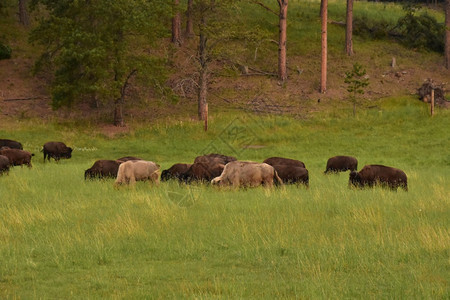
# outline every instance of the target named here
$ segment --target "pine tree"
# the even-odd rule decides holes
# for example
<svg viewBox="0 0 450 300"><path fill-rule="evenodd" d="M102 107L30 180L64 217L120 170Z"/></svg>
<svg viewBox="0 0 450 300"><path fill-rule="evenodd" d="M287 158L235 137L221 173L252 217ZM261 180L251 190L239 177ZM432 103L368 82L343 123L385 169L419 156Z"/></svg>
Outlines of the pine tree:
<svg viewBox="0 0 450 300"><path fill-rule="evenodd" d="M357 115L356 114L357 96L359 94L364 94L364 88L369 85L369 80L366 76L366 71L360 63L355 63L352 70L345 73L345 77L344 81L347 85L347 91L349 92L350 100L353 104L353 116Z"/></svg>

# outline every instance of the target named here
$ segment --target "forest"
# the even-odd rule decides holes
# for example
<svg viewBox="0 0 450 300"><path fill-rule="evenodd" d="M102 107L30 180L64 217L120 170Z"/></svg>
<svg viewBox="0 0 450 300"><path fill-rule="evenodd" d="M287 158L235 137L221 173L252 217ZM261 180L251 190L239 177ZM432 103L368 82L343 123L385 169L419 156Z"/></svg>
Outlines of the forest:
<svg viewBox="0 0 450 300"><path fill-rule="evenodd" d="M29 51L32 58L28 71L41 78L52 109L69 108L76 111L82 104L109 111L109 118L115 126L125 126L124 115L130 114L123 108L161 99L168 105L189 99L196 100L198 118L204 121L208 99L221 97L228 101L221 91L214 91L214 81L236 81L251 86L252 77L257 77L253 82L267 79L288 90L291 86L308 85L308 91L302 90L302 98L326 97L355 98L342 90L343 80L337 83L335 78L353 70L351 62L370 68L372 57L368 57L359 51L373 52L375 47L353 46L353 34L357 45L379 40L392 42L421 53L434 53L444 56L439 64L448 69L448 21L444 16L449 4L441 2L432 3L404 2L400 5L381 4L384 13L370 12L370 2L357 2L353 15L353 0L344 6L338 2L321 2L318 8L314 2L291 1L288 19L288 1L114 1L113 5L107 1L20 1L16 2L3 0L1 6L2 15L8 19L2 26L8 29L0 37L1 57L5 58ZM271 102L283 104L277 91L269 91ZM386 66L402 59L385 53ZM327 5L325 21L322 14L323 4ZM394 69L397 76L408 71ZM244 101L238 94L237 101ZM17 43L11 48L8 43ZM443 70L444 78L449 73ZM41 95L26 95L35 98Z"/></svg>

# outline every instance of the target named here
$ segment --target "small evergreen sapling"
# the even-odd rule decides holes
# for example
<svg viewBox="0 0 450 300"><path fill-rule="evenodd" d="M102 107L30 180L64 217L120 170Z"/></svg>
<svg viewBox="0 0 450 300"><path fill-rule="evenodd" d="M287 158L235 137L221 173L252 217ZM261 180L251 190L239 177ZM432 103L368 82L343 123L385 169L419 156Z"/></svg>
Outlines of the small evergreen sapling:
<svg viewBox="0 0 450 300"><path fill-rule="evenodd" d="M366 71L359 63L355 63L351 71L345 73L345 77L344 81L347 85L347 91L349 92L350 100L353 104L353 116L357 115L356 114L357 94L364 94L364 88L369 85L369 79L365 77Z"/></svg>

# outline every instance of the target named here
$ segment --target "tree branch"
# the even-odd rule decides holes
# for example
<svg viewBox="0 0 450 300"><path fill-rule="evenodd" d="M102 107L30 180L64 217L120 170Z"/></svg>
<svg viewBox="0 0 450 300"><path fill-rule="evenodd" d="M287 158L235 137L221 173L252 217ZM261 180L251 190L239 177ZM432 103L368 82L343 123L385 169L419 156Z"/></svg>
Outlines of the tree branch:
<svg viewBox="0 0 450 300"><path fill-rule="evenodd" d="M264 4L256 0L252 0L251 2L262 7L268 11L272 13L278 17L279 15L280 14L270 8Z"/></svg>
<svg viewBox="0 0 450 300"><path fill-rule="evenodd" d="M30 97L28 98L11 98L2 100L5 102L20 101L36 100L40 100L40 99L42 100L51 99L47 97Z"/></svg>

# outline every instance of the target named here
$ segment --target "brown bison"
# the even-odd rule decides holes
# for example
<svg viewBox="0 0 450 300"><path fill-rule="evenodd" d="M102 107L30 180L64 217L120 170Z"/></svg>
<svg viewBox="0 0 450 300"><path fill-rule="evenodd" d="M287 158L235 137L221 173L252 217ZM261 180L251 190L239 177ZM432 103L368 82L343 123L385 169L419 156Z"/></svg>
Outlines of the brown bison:
<svg viewBox="0 0 450 300"><path fill-rule="evenodd" d="M113 160L97 160L93 165L93 166L85 171L85 179L100 178L116 178L120 164L122 163L121 161Z"/></svg>
<svg viewBox="0 0 450 300"><path fill-rule="evenodd" d="M171 179L181 179L181 175L187 172L188 170L192 165L193 164L177 163L166 170L163 170L161 174L161 181L167 181Z"/></svg>
<svg viewBox="0 0 450 300"><path fill-rule="evenodd" d="M365 165L359 172L353 171L350 173L349 180L349 184L358 187L362 187L367 186L371 187L377 184L384 185L389 187L395 191L400 185L406 192L408 190L407 183L407 176L404 171L396 168L380 165Z"/></svg>
<svg viewBox="0 0 450 300"><path fill-rule="evenodd" d="M237 160L235 157L212 153L211 154L199 156L195 158L194 163L202 163L210 165L214 165L221 164L225 165L230 162L232 161L236 161Z"/></svg>
<svg viewBox="0 0 450 300"><path fill-rule="evenodd" d="M141 160L143 159L132 156L125 156L127 157L122 157L117 159L118 161L125 162L131 160Z"/></svg>
<svg viewBox="0 0 450 300"><path fill-rule="evenodd" d="M7 147L11 149L18 149L23 150L23 147L21 143L13 140L7 139L0 139L0 148L5 147Z"/></svg>
<svg viewBox="0 0 450 300"><path fill-rule="evenodd" d="M66 146L64 143L60 142L48 142L43 145L44 163L45 163L46 158L47 158L49 162L51 157L52 158L56 161L58 161L62 158L68 159L71 158L71 154L73 150L72 148Z"/></svg>
<svg viewBox="0 0 450 300"><path fill-rule="evenodd" d="M268 187L272 187L274 185L281 185L283 184L281 179L274 168L268 164L246 161L233 161L226 165L221 175L213 179L211 183L215 185L239 187L255 187L261 185Z"/></svg>
<svg viewBox="0 0 450 300"><path fill-rule="evenodd" d="M129 184L134 185L136 181L144 181L148 180L155 183L159 184L159 174L160 166L154 162L141 160L132 160L122 163L119 167L116 180L114 185L125 184Z"/></svg>
<svg viewBox="0 0 450 300"><path fill-rule="evenodd" d="M273 165L273 167L276 171L278 175L282 180L284 184L303 184L308 187L309 185L309 174L307 169L302 167L289 165Z"/></svg>
<svg viewBox="0 0 450 300"><path fill-rule="evenodd" d="M8 173L9 171L10 166L10 162L8 157L3 155L0 155L0 175L2 175L4 173Z"/></svg>
<svg viewBox="0 0 450 300"><path fill-rule="evenodd" d="M194 181L203 181L210 182L214 178L220 175L224 168L224 164L218 164L212 163L210 164L198 162L191 165L187 171L179 176L180 180L186 183L190 183Z"/></svg>
<svg viewBox="0 0 450 300"><path fill-rule="evenodd" d="M337 172L350 170L351 171L356 171L357 169L358 162L356 158L351 156L335 156L328 159L325 172L323 173Z"/></svg>
<svg viewBox="0 0 450 300"><path fill-rule="evenodd" d="M18 149L7 149L3 148L5 149L0 150L0 155L3 155L9 158L10 165L15 166L22 165L26 165L31 168L32 167L31 162L31 157L35 155L27 151Z"/></svg>
<svg viewBox="0 0 450 300"><path fill-rule="evenodd" d="M263 163L266 163L272 166L277 165L287 165L296 166L304 168L306 168L304 163L298 160L286 158L278 157L272 157L264 160Z"/></svg>

